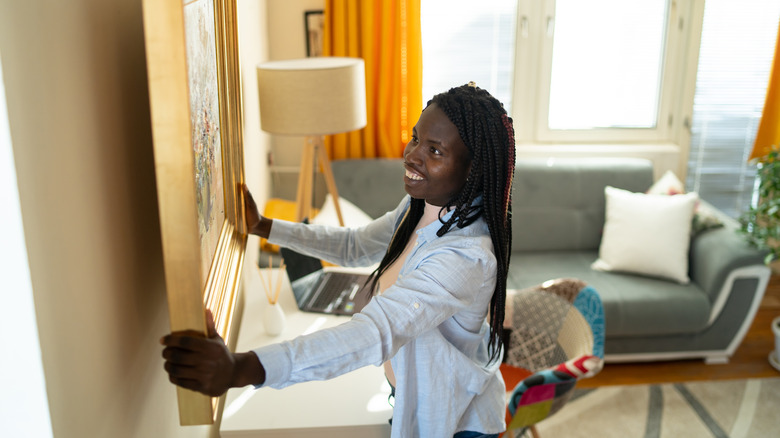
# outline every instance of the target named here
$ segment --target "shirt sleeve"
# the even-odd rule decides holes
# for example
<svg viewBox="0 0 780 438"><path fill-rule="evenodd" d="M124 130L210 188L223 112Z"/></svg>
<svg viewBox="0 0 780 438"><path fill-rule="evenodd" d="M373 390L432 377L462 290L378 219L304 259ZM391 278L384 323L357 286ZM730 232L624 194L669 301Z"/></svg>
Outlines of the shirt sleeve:
<svg viewBox="0 0 780 438"><path fill-rule="evenodd" d="M362 227L353 228L319 225L310 225L274 219L268 239L269 243L280 245L304 254L321 259L340 266L351 267L369 266L380 261L384 254L395 229L406 211L411 199L406 195L394 210Z"/></svg>

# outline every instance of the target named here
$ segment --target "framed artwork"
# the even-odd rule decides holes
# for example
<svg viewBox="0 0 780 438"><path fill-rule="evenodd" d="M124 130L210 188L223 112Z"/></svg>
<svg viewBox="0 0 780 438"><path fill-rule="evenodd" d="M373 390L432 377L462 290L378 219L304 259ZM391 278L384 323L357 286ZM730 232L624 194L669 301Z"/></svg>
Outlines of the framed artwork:
<svg viewBox="0 0 780 438"><path fill-rule="evenodd" d="M324 10L313 10L311 11L305 11L304 15L306 38L306 48L307 56L310 57L322 56L323 52L324 15Z"/></svg>
<svg viewBox="0 0 780 438"><path fill-rule="evenodd" d="M243 182L242 110L236 17L236 0L143 0L144 25L158 201L171 331L206 333L206 308L213 313L218 332L231 346L231 327L240 284L240 276L246 248L246 230L240 186ZM209 424L215 422L220 399L177 387L181 425Z"/></svg>

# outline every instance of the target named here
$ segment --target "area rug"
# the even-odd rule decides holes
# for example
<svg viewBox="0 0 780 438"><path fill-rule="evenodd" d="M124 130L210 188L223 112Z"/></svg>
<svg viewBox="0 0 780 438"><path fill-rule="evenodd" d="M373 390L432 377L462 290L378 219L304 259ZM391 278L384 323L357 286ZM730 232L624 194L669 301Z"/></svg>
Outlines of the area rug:
<svg viewBox="0 0 780 438"><path fill-rule="evenodd" d="M678 384L618 386L607 386L594 389L576 390L572 398L562 410L537 425L541 437L655 438L700 437L747 438L780 437L780 378L758 379L694 382Z"/></svg>

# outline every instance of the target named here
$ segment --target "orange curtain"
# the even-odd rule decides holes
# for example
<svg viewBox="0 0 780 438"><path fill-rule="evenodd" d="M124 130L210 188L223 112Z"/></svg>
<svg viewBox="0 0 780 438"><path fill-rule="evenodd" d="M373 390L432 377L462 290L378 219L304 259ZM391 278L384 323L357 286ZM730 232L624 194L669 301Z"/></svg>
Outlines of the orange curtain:
<svg viewBox="0 0 780 438"><path fill-rule="evenodd" d="M765 157L764 156L768 155L772 146L780 147L780 28L778 28L778 37L775 50L774 59L770 74L770 77L765 104L753 149L749 159Z"/></svg>
<svg viewBox="0 0 780 438"><path fill-rule="evenodd" d="M367 95L367 125L364 129L350 133L329 136L324 140L330 159L387 157L392 158L400 157L422 109L422 51L420 17L420 0L385 1L381 0L325 0L323 51L324 56L343 56L363 58L365 62Z"/></svg>

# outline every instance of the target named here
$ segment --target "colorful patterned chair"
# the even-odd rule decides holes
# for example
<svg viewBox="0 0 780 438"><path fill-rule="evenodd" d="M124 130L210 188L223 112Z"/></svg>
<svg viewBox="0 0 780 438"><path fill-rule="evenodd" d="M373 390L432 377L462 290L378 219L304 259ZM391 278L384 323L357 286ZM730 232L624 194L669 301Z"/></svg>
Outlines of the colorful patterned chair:
<svg viewBox="0 0 780 438"><path fill-rule="evenodd" d="M534 438L539 438L534 425L558 411L570 398L579 379L593 376L603 368L604 346L604 310L598 293L582 281L575 279L550 280L541 285L518 291L508 291L505 322L506 338L505 362L501 367L509 389L513 376L522 378L510 393L507 405L507 432L504 437L522 436L528 428Z"/></svg>

